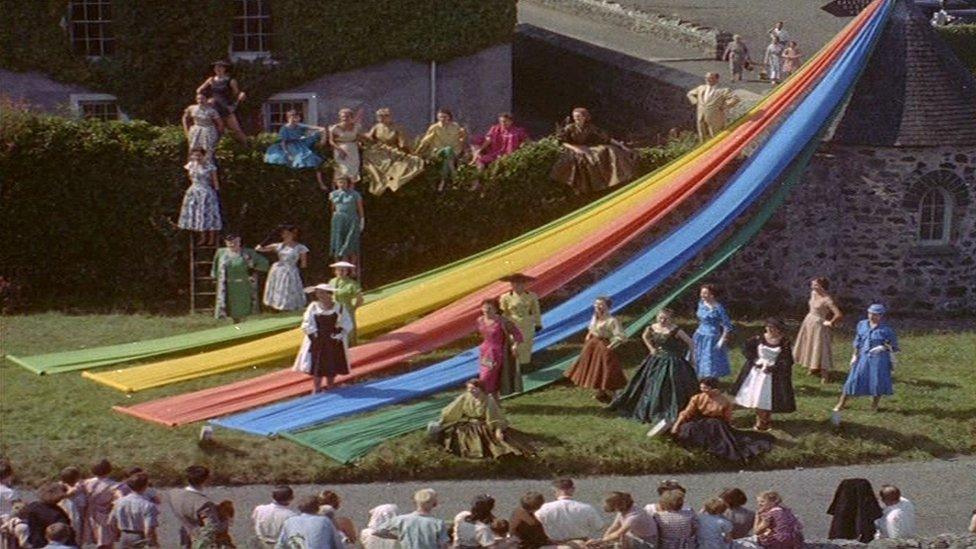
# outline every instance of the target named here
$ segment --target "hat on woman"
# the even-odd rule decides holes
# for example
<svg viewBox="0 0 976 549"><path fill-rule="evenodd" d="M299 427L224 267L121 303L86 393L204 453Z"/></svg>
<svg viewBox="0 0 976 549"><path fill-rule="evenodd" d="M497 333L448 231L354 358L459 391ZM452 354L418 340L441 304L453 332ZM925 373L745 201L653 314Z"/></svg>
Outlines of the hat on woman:
<svg viewBox="0 0 976 549"><path fill-rule="evenodd" d="M868 306L867 312L873 314L883 315L887 312L885 306L879 303L875 303Z"/></svg>
<svg viewBox="0 0 976 549"><path fill-rule="evenodd" d="M329 284L322 283L314 286L307 287L304 289L305 293L312 293L316 291L323 291L333 293L337 291L335 287Z"/></svg>
<svg viewBox="0 0 976 549"><path fill-rule="evenodd" d="M231 67L233 65L229 62L224 60L217 60L211 63L211 67L220 66L227 68Z"/></svg>
<svg viewBox="0 0 976 549"><path fill-rule="evenodd" d="M345 268L354 269L355 265L349 262L345 261L339 261L329 265L330 268Z"/></svg>

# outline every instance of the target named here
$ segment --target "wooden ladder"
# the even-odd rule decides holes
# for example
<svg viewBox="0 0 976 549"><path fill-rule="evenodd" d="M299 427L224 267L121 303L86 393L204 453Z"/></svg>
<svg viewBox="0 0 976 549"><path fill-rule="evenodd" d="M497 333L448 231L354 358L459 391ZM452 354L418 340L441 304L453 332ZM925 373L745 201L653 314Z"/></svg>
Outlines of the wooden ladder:
<svg viewBox="0 0 976 549"><path fill-rule="evenodd" d="M209 308L211 311L215 304L216 292L216 280L211 277L213 261L216 250L215 246L199 246L196 242L196 235L192 232L189 237L189 272L190 294L190 313Z"/></svg>

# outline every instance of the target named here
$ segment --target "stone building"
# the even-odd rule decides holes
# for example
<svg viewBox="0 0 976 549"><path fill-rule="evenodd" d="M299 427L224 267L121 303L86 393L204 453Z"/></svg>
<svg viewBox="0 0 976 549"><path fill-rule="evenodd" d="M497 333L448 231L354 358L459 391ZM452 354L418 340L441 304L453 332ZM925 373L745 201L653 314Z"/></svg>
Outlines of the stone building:
<svg viewBox="0 0 976 549"><path fill-rule="evenodd" d="M850 314L872 300L881 300L895 311L915 315L976 312L976 124L976 82L916 9L904 0L899 0L852 96L810 164L802 182L754 243L725 267L719 281L731 290L729 298L802 306L808 295L808 280L815 276L827 276Z"/></svg>

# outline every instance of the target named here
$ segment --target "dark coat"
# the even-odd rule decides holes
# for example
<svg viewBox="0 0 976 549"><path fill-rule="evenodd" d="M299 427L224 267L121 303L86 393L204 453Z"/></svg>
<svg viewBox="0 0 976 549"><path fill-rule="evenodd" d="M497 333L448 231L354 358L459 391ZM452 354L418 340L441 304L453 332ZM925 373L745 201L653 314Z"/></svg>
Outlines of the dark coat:
<svg viewBox="0 0 976 549"><path fill-rule="evenodd" d="M876 531L874 521L882 516L882 511L869 481L862 478L844 479L838 486L827 513L833 516L830 527L829 534L829 539L855 539L867 544L873 539Z"/></svg>
<svg viewBox="0 0 976 549"><path fill-rule="evenodd" d="M793 364L792 345L788 338L783 337L780 342L781 351L772 369L772 413L790 413L796 411L795 393L792 383L792 368ZM747 360L738 376L732 391L732 395L737 394L758 358L758 346L764 342L764 335L757 335L746 341L741 349Z"/></svg>

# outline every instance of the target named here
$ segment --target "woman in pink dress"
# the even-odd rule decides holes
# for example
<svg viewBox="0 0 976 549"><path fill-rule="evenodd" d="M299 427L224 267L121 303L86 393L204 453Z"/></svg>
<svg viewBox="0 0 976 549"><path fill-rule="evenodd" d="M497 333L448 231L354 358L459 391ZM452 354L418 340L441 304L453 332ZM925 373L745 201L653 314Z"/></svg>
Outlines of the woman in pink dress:
<svg viewBox="0 0 976 549"><path fill-rule="evenodd" d="M497 299L487 299L482 304L482 314L477 320L477 328L483 340L479 348L479 378L486 392L497 399L499 395L521 392L522 388L521 378L515 358L515 346L523 340L521 332L515 325L500 314L500 306Z"/></svg>
<svg viewBox="0 0 976 549"><path fill-rule="evenodd" d="M501 113L498 118L498 124L491 126L481 146L477 151L474 159L479 169L483 169L500 157L510 154L516 150L530 138L525 129L514 125L514 119L510 113Z"/></svg>

